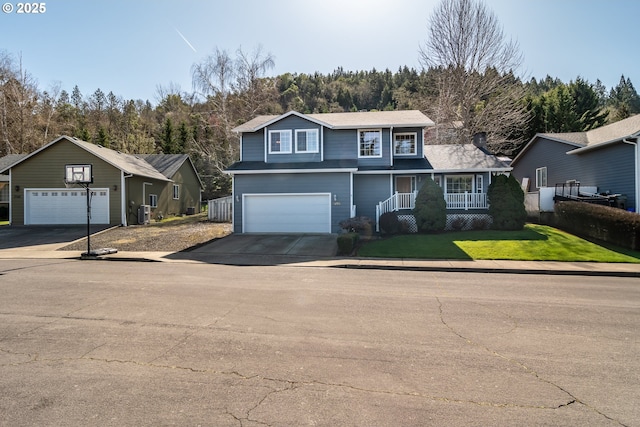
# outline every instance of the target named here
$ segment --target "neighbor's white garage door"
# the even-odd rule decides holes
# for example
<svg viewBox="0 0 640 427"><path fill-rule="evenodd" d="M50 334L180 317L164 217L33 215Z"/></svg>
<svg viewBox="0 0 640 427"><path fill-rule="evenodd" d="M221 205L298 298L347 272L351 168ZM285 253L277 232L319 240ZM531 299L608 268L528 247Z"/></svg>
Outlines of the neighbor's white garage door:
<svg viewBox="0 0 640 427"><path fill-rule="evenodd" d="M331 233L331 193L317 193L315 194L244 194L243 199L243 232L282 232L305 233Z"/></svg>
<svg viewBox="0 0 640 427"><path fill-rule="evenodd" d="M25 225L60 224L87 224L87 210L86 191L80 188L61 188L57 189L25 189ZM109 224L109 189L91 189L91 214L90 223L95 224Z"/></svg>

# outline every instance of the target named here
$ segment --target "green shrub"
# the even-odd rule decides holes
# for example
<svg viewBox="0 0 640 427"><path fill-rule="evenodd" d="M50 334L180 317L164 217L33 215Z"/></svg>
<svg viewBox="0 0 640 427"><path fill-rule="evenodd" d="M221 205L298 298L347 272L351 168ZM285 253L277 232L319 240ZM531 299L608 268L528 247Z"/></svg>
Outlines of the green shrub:
<svg viewBox="0 0 640 427"><path fill-rule="evenodd" d="M456 216L451 222L451 227L453 230L458 231L462 230L466 227L467 223L467 219L461 216Z"/></svg>
<svg viewBox="0 0 640 427"><path fill-rule="evenodd" d="M372 234L374 223L371 219L365 216L359 216L340 221L339 224L341 228L348 232L353 232L368 236Z"/></svg>
<svg viewBox="0 0 640 427"><path fill-rule="evenodd" d="M473 218L471 224L471 228L474 230L484 230L488 228L489 226L489 222L487 218L483 217L475 217L477 218Z"/></svg>
<svg viewBox="0 0 640 427"><path fill-rule="evenodd" d="M427 178L416 196L415 205L413 212L417 223L418 231L429 232L443 231L446 226L446 202L444 198L444 194L442 188L434 182L431 178Z"/></svg>
<svg viewBox="0 0 640 427"><path fill-rule="evenodd" d="M493 179L491 184L488 189L489 214L492 216L492 228L499 230L522 230L525 224L527 215L524 203L524 193L518 182L513 176L497 175Z"/></svg>
<svg viewBox="0 0 640 427"><path fill-rule="evenodd" d="M349 233L341 234L337 237L338 252L339 255L350 255L353 251L359 238L359 234L354 232Z"/></svg>
<svg viewBox="0 0 640 427"><path fill-rule="evenodd" d="M385 234L394 235L400 233L402 226L401 222L399 221L397 212L387 212L381 215L379 219L379 224L381 232Z"/></svg>
<svg viewBox="0 0 640 427"><path fill-rule="evenodd" d="M640 215L616 208L586 203L568 201L556 203L555 208L555 225L559 228L575 234L590 238L597 239L634 250L640 250Z"/></svg>

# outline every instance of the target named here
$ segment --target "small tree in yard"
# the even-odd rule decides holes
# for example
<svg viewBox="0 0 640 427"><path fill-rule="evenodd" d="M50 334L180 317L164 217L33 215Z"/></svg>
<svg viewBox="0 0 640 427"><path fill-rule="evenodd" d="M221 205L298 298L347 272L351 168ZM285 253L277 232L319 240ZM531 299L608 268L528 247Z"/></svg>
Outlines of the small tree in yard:
<svg viewBox="0 0 640 427"><path fill-rule="evenodd" d="M428 232L433 232L445 230L446 225L446 203L443 192L441 187L434 182L431 178L428 177L416 196L415 205L413 212L416 219L417 226L419 231Z"/></svg>
<svg viewBox="0 0 640 427"><path fill-rule="evenodd" d="M524 204L524 193L516 179L512 176L498 175L493 180L488 190L489 213L493 218L492 228L499 230L520 230L524 227L526 220L526 210Z"/></svg>

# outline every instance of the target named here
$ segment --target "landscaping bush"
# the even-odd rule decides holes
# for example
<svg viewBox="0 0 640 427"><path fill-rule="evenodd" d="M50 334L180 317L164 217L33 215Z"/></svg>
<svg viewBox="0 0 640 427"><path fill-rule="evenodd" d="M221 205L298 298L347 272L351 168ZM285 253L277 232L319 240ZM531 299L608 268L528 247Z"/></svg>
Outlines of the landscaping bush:
<svg viewBox="0 0 640 427"><path fill-rule="evenodd" d="M394 235L400 233L402 228L402 225L398 217L397 212L386 212L380 216L379 220L379 224L381 232L385 234Z"/></svg>
<svg viewBox="0 0 640 427"><path fill-rule="evenodd" d="M488 189L489 214L492 216L492 228L499 230L522 230L525 224L527 215L524 203L524 193L518 182L513 176L497 175L493 180Z"/></svg>
<svg viewBox="0 0 640 427"><path fill-rule="evenodd" d="M371 219L365 216L359 216L343 220L339 222L340 227L348 232L353 232L358 233L362 235L368 236L372 235L374 223Z"/></svg>
<svg viewBox="0 0 640 427"><path fill-rule="evenodd" d="M359 238L359 234L354 232L350 232L352 233L347 233L339 235L337 239L338 251L338 255L350 255L353 251Z"/></svg>
<svg viewBox="0 0 640 427"><path fill-rule="evenodd" d="M464 229L467 224L467 219L461 216L456 216L451 222L450 224L452 229L456 231L460 231L460 230Z"/></svg>
<svg viewBox="0 0 640 427"><path fill-rule="evenodd" d="M481 217L477 217L472 219L471 225L471 229L474 230L484 230L488 228L489 226L489 222L487 218Z"/></svg>
<svg viewBox="0 0 640 427"><path fill-rule="evenodd" d="M444 194L442 188L434 182L431 178L427 178L416 196L415 205L413 212L417 223L418 231L429 232L435 232L444 230L446 226L446 202L444 198Z"/></svg>
<svg viewBox="0 0 640 427"><path fill-rule="evenodd" d="M563 230L586 237L597 239L634 250L640 250L640 215L616 208L586 203L567 201L556 203L555 208L555 225Z"/></svg>

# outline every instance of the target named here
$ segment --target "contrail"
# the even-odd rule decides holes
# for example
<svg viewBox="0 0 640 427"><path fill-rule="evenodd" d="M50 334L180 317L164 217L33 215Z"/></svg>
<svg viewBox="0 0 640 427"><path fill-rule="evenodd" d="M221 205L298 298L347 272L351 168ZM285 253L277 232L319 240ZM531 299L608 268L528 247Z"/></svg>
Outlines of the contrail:
<svg viewBox="0 0 640 427"><path fill-rule="evenodd" d="M194 47L180 31L175 27L174 28L179 35L192 50L197 53L197 51Z"/></svg>

